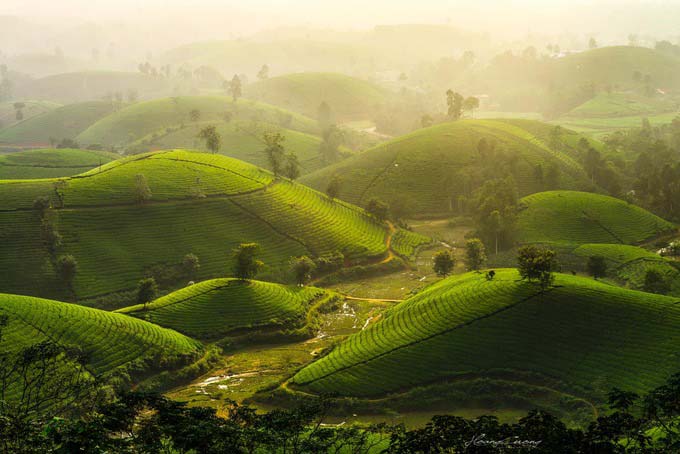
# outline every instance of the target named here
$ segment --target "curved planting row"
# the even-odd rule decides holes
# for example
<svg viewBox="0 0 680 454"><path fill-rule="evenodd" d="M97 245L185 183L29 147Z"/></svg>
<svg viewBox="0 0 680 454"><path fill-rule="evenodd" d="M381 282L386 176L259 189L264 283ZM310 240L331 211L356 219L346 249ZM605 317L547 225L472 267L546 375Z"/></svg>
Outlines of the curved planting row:
<svg viewBox="0 0 680 454"><path fill-rule="evenodd" d="M320 255L324 253L339 250L349 257L354 258L380 255L386 251L385 241L386 233L384 226L371 218L361 209L326 197L304 186L283 181L265 190L232 199L241 207L260 218L278 231L305 244L314 255Z"/></svg>
<svg viewBox="0 0 680 454"><path fill-rule="evenodd" d="M0 294L0 313L9 317L9 325L3 331L2 349L13 350L29 346L42 341L49 340L60 344L80 347L86 354L92 370L99 375L133 362L151 365L155 363L178 364L194 356L201 348L199 343L176 332L150 323L123 315L66 303L16 295Z"/></svg>
<svg viewBox="0 0 680 454"><path fill-rule="evenodd" d="M628 244L642 241L660 233L674 229L674 225L639 207L615 198L593 193L566 191L550 191L530 195L521 200L522 208L518 220L519 240L528 243L613 243Z"/></svg>
<svg viewBox="0 0 680 454"><path fill-rule="evenodd" d="M325 294L324 290L312 287L289 287L272 283L257 281L242 281L235 279L216 279L195 284L158 299L146 306L133 306L119 311L137 316L162 326L177 330L193 337L206 338L214 338L224 336L235 329L269 325L284 326L289 329L298 326L303 318L310 303L315 299Z"/></svg>
<svg viewBox="0 0 680 454"><path fill-rule="evenodd" d="M328 355L300 371L293 379L293 384L306 391L322 393L333 392L353 396L381 395L466 374L482 375L493 372L522 372L557 379L572 389L579 389L586 394L594 393L593 383L600 382L606 387L616 386L627 389L642 390L660 384L674 369L675 347L680 339L680 309L672 298L626 290L578 277L558 275L555 287L540 295L536 286L519 280L515 270L499 270L494 280L488 282L482 274L471 273L446 280L394 308L385 318L343 342Z"/></svg>

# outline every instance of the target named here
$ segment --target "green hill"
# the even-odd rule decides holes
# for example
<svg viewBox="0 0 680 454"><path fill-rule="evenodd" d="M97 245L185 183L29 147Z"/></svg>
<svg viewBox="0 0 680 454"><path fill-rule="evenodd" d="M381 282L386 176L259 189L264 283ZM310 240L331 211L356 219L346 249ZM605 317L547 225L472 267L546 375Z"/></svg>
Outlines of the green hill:
<svg viewBox="0 0 680 454"><path fill-rule="evenodd" d="M500 177L499 169L491 165L488 158L482 157L478 150L479 140L495 141L497 150L514 157L514 173L521 196L543 190L545 182L538 182L534 169L539 165L544 169L554 164L561 170L560 182L548 182L561 188L577 189L587 187L589 183L579 163L575 160L578 135L567 131L562 133L560 150L555 150L548 146L550 132L554 126L528 120L464 120L438 125L411 133L361 153L339 163L303 177L301 181L314 188L323 190L332 176L336 174L344 180L340 198L362 206L372 197L377 197L412 215L450 215L459 195L469 195L469 191L489 179Z"/></svg>
<svg viewBox="0 0 680 454"><path fill-rule="evenodd" d="M42 235L40 214L31 207L38 196L50 196L55 207L49 215L63 239L57 254L71 254L78 260L78 270L74 285L75 294L81 299L134 289L138 280L150 275L171 288L191 279L180 273L183 257L189 253L198 255L201 266L197 279L224 276L230 272L231 250L243 242L258 242L262 248L262 260L269 266L264 275L277 276L292 256L308 255L315 256L340 250L350 262L382 257L387 251L387 229L357 207L327 197L302 185L284 180L274 180L271 174L250 164L220 155L182 151L164 151L115 161L78 176L64 179L55 187L56 180L0 181L0 228L6 241L0 242L0 290L8 292L67 298L70 293L56 279ZM135 189L138 174L145 177L152 196L145 204L136 203Z"/></svg>
<svg viewBox="0 0 680 454"><path fill-rule="evenodd" d="M316 118L319 105L324 101L330 106L338 122L370 118L371 114L387 101L389 94L386 90L372 83L349 76L337 73L296 73L270 78L256 82L246 87L246 92L249 97L267 102L305 115L312 118Z"/></svg>
<svg viewBox="0 0 680 454"><path fill-rule="evenodd" d="M294 152L298 158L303 175L323 167L323 162L319 156L319 152L321 141L319 137L306 133L283 128L276 124L233 120L228 123L220 122L202 122L185 124L183 128L171 128L170 132L162 133L150 138L140 140L132 146L150 150L176 148L203 149L205 146L197 136L200 130L207 125L214 125L221 139L220 153L232 157L260 166L265 167L269 165L264 151L265 146L263 136L266 131L278 131L284 136L283 144L286 152Z"/></svg>
<svg viewBox="0 0 680 454"><path fill-rule="evenodd" d="M124 367L129 371L146 372L163 364L167 367L178 366L196 356L201 347L199 343L178 333L132 317L66 303L24 296L0 294L0 314L8 316L9 324L4 330L0 350L17 350L40 342L49 340L65 346L75 346L81 348L86 355L90 370L99 375Z"/></svg>
<svg viewBox="0 0 680 454"><path fill-rule="evenodd" d="M650 238L660 233L674 229L674 225L641 208L618 199L598 194L572 191L549 191L530 195L522 199L518 223L518 241L525 243L565 243L569 244L606 243L633 244Z"/></svg>
<svg viewBox="0 0 680 454"><path fill-rule="evenodd" d="M495 278L489 282L481 273L470 273L449 278L429 287L387 312L382 319L338 345L326 356L306 367L295 375L290 384L304 391L362 397L383 395L446 380L499 376L506 380L557 387L585 397L601 395L598 388L609 389L615 386L625 390L640 391L662 384L676 368L676 347L680 339L680 308L674 298L622 289L589 279L557 274L555 286L541 294L537 285L520 280L516 270L498 270Z"/></svg>
<svg viewBox="0 0 680 454"><path fill-rule="evenodd" d="M96 100L100 100L109 95L120 93L125 99L130 91L134 91L140 97L158 96L169 91L167 81L161 77L156 77L138 72L98 71L79 71L52 75L37 79L28 84L24 84L21 88L21 95L27 98L53 101L63 103L72 103Z"/></svg>
<svg viewBox="0 0 680 454"><path fill-rule="evenodd" d="M650 83L655 88L675 88L680 87L680 60L650 48L625 46L613 46L594 49L570 55L556 60L551 66L551 72L553 83L577 86L591 83L600 86L611 86L639 88L643 82L637 82L633 79L633 75L636 70L644 77L650 75Z"/></svg>
<svg viewBox="0 0 680 454"><path fill-rule="evenodd" d="M241 281L237 279L215 279L202 282L189 286L153 301L145 307L141 305L129 307L118 311L139 317L164 327L170 328L196 338L220 338L237 329L260 327L275 327L292 329L303 324L305 315L312 302L326 295L326 291L312 287L290 287L262 281Z"/></svg>
<svg viewBox="0 0 680 454"><path fill-rule="evenodd" d="M62 177L76 175L121 157L115 154L103 151L72 149L36 149L0 155L0 179L32 179Z"/></svg>
<svg viewBox="0 0 680 454"><path fill-rule="evenodd" d="M50 138L60 140L66 138L74 138L92 124L114 111L114 106L109 101L93 101L67 105L56 108L18 123L10 127L0 130L0 144L31 145L46 145L50 143Z"/></svg>
<svg viewBox="0 0 680 454"><path fill-rule="evenodd" d="M54 109L60 107L60 104L44 101L21 101L25 105L21 110L23 114L23 120L16 120L16 110L14 106L15 102L8 102L0 103L0 129L7 128L21 121L26 120Z"/></svg>
<svg viewBox="0 0 680 454"><path fill-rule="evenodd" d="M107 146L123 146L139 141L146 141L149 145L156 139L181 129L192 123L191 111L199 112L199 121L226 122L227 118L244 122L262 122L276 124L286 128L304 132L316 132L316 123L312 120L269 105L241 99L235 105L229 97L217 96L189 96L158 99L134 104L126 107L98 121L82 132L77 138L82 143L98 143Z"/></svg>
<svg viewBox="0 0 680 454"><path fill-rule="evenodd" d="M582 244L570 253L581 258L584 263L592 256L603 256L608 264L607 276L632 288L639 289L643 288L647 270L653 269L662 274L670 285L670 294L676 296L680 295L680 272L671 261L645 249L635 246L616 244Z"/></svg>
<svg viewBox="0 0 680 454"><path fill-rule="evenodd" d="M598 118L625 117L637 115L652 115L658 113L675 111L675 104L653 98L649 98L629 93L598 93L595 97L568 112L565 116L571 118Z"/></svg>

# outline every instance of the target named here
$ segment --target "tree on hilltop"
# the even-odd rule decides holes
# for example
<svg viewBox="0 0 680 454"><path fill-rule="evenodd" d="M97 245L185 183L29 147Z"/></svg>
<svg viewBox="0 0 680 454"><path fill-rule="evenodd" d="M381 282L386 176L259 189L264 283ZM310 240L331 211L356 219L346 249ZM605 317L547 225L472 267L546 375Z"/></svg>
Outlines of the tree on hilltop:
<svg viewBox="0 0 680 454"><path fill-rule="evenodd" d="M519 247L517 259L519 272L522 278L531 281L537 281L543 291L549 287L554 281L554 273L557 269L556 253L553 250L530 245Z"/></svg>
<svg viewBox="0 0 680 454"><path fill-rule="evenodd" d="M478 98L474 97L467 97L463 102L462 109L465 111L470 113L470 116L473 116L474 112L475 109L479 108L480 104L480 102Z"/></svg>
<svg viewBox="0 0 680 454"><path fill-rule="evenodd" d="M434 255L433 262L433 270L438 276L443 277L449 275L452 271L455 266L456 262L455 258L449 250L443 250Z"/></svg>
<svg viewBox="0 0 680 454"><path fill-rule="evenodd" d="M449 89L446 93L447 99L447 103L448 109L447 114L451 119L456 120L460 119L462 115L463 106L464 98L460 93L454 92Z"/></svg>
<svg viewBox="0 0 680 454"><path fill-rule="evenodd" d="M300 165L297 156L294 152L292 152L286 155L286 165L284 171L285 176L291 180L296 180L300 175Z"/></svg>
<svg viewBox="0 0 680 454"><path fill-rule="evenodd" d="M148 303L152 301L156 298L158 291L158 287L156 282L153 277L149 277L139 281L137 291L137 304L143 304L146 310Z"/></svg>
<svg viewBox="0 0 680 454"><path fill-rule="evenodd" d="M233 250L234 267L233 270L235 276L239 279L244 281L254 278L264 265L265 264L261 261L256 258L260 253L260 247L258 243L241 243L239 247Z"/></svg>
<svg viewBox="0 0 680 454"><path fill-rule="evenodd" d="M210 125L205 127L201 129L197 136L199 138L204 141L207 149L216 154L219 150L221 142L221 138L214 125Z"/></svg>

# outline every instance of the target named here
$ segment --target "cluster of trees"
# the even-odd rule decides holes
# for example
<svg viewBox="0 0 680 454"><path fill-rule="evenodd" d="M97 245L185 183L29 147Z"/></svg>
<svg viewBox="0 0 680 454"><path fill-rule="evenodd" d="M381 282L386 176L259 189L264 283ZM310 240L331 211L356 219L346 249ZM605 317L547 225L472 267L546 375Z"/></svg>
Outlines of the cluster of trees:
<svg viewBox="0 0 680 454"><path fill-rule="evenodd" d="M285 138L280 132L266 132L263 137L265 145L265 151L270 168L276 177L282 174L289 179L294 180L300 176L300 164L298 160L297 155L293 152L286 153L283 144Z"/></svg>
<svg viewBox="0 0 680 454"><path fill-rule="evenodd" d="M610 167L619 172L625 185L625 194L627 198L668 219L675 220L680 219L680 159L680 117L664 125L653 127L644 118L640 128L612 133L605 138L605 142L612 155L631 157L627 160L620 158L611 158Z"/></svg>
<svg viewBox="0 0 680 454"><path fill-rule="evenodd" d="M455 120L462 118L464 112L468 112L472 116L475 109L479 108L479 99L475 97L465 97L459 93L450 89L446 92L447 104L447 115L450 119Z"/></svg>

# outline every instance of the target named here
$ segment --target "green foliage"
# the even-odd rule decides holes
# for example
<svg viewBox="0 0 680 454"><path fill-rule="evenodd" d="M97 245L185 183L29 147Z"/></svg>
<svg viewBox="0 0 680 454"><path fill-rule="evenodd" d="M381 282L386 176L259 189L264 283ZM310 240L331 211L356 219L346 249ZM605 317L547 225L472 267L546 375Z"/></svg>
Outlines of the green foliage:
<svg viewBox="0 0 680 454"><path fill-rule="evenodd" d="M605 257L601 256L590 256L588 260L587 267L588 273L595 278L599 278L606 277L607 271L607 266L606 262Z"/></svg>
<svg viewBox="0 0 680 454"><path fill-rule="evenodd" d="M367 203L365 208L367 213L368 213L375 217L377 220L382 221L386 220L389 216L389 205L382 201L376 198L371 198Z"/></svg>
<svg viewBox="0 0 680 454"><path fill-rule="evenodd" d="M214 125L204 127L198 134L198 137L205 142L207 148L213 153L217 153L220 148L221 139Z"/></svg>
<svg viewBox="0 0 680 454"><path fill-rule="evenodd" d="M537 281L543 290L550 286L554 281L554 273L558 268L555 251L550 249L537 247L532 245L527 245L519 248L517 254L518 270L521 277L529 281Z"/></svg>
<svg viewBox="0 0 680 454"><path fill-rule="evenodd" d="M232 97L234 104L242 95L242 82L239 77L239 76L235 74L229 83L228 90Z"/></svg>
<svg viewBox="0 0 680 454"><path fill-rule="evenodd" d="M661 384L676 367L664 357L673 353L680 338L680 309L673 298L624 289L582 277L559 274L555 276L555 286L545 293L532 284L520 279L517 270L496 270L496 277L489 281L481 273L469 273L450 277L425 289L387 312L380 320L336 346L329 354L304 368L294 376L293 384L305 392L322 393L338 393L343 396L379 396L438 381L463 376L487 376L495 371L522 381L522 372L534 376L532 383L550 383L553 378L569 389L577 389L580 395L602 397L595 384L603 379L609 389L614 386L636 392L643 392Z"/></svg>
<svg viewBox="0 0 680 454"><path fill-rule="evenodd" d="M58 278L69 288L72 288L73 283L76 275L77 274L78 264L75 258L71 255L63 255L57 258L56 265L56 270Z"/></svg>
<svg viewBox="0 0 680 454"><path fill-rule="evenodd" d="M438 276L443 277L449 275L452 271L455 266L456 262L454 257L449 250L444 250L436 253L433 259L433 270Z"/></svg>
<svg viewBox="0 0 680 454"><path fill-rule="evenodd" d="M190 253L185 255L182 261L182 268L187 277L194 280L197 274L200 269L200 262L198 256L192 253Z"/></svg>
<svg viewBox="0 0 680 454"><path fill-rule="evenodd" d="M644 281L643 289L648 292L663 294L667 294L670 289L670 285L666 280L662 273L657 270L652 268L647 270L645 274Z"/></svg>
<svg viewBox="0 0 680 454"><path fill-rule="evenodd" d="M279 175L283 169L285 154L284 145L283 147L284 136L277 132L266 132L263 137L265 145L265 152L270 170L273 172L275 177Z"/></svg>
<svg viewBox="0 0 680 454"><path fill-rule="evenodd" d="M0 179L27 179L52 178L76 175L94 168L118 158L116 154L101 151L70 149L38 149L0 155Z"/></svg>
<svg viewBox="0 0 680 454"><path fill-rule="evenodd" d="M141 174L137 174L135 177L134 195L135 201L139 204L143 204L151 199L152 193L145 175Z"/></svg>
<svg viewBox="0 0 680 454"><path fill-rule="evenodd" d="M461 118L463 110L464 97L460 94L449 89L446 93L448 110L447 113L449 118L453 120L457 120Z"/></svg>
<svg viewBox="0 0 680 454"><path fill-rule="evenodd" d="M485 248L483 242L477 238L473 238L466 241L466 261L467 269L471 271L477 271L481 269L484 265L487 259Z"/></svg>
<svg viewBox="0 0 680 454"><path fill-rule="evenodd" d="M295 281L298 285L302 286L310 281L314 272L316 268L316 265L313 260L306 256L299 257L295 257L291 259L291 270L294 276Z"/></svg>
<svg viewBox="0 0 680 454"><path fill-rule="evenodd" d="M136 302L146 307L148 303L149 303L155 299L158 293L158 287L156 282L154 278L146 278L139 281L137 288L137 293Z"/></svg>
<svg viewBox="0 0 680 454"><path fill-rule="evenodd" d="M233 272L236 277L242 280L248 280L254 278L260 270L264 267L264 263L255 257L260 256L260 246L256 243L241 243L237 248L233 250L233 257L234 261Z"/></svg>
<svg viewBox="0 0 680 454"><path fill-rule="evenodd" d="M342 179L337 175L333 175L333 177L329 180L327 185L325 189L325 193L332 199L339 197L342 187Z"/></svg>

